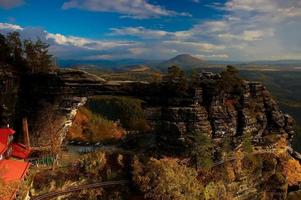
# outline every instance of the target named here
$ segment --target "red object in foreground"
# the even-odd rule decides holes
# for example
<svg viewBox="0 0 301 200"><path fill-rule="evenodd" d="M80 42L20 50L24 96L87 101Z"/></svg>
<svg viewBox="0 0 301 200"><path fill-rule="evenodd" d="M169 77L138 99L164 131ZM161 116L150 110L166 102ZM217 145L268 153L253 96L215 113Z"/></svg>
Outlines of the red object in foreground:
<svg viewBox="0 0 301 200"><path fill-rule="evenodd" d="M11 156L22 159L25 159L29 157L29 153L30 154L32 149L29 147L27 147L23 144L17 143L13 143L13 136L15 133L16 132L12 129L8 128L1 128L0 131L0 160L7 158L8 158Z"/></svg>
<svg viewBox="0 0 301 200"><path fill-rule="evenodd" d="M13 136L16 132L12 129L8 128L0 128L0 179L6 184L12 184L16 183L17 185L13 187L11 194L8 194L8 196L2 197L0 193L0 200L11 200L15 198L15 195L18 189L18 184L22 181L28 170L30 163L22 160L14 160L8 159L12 156L17 158L24 159L28 158L28 157L31 152L31 148L19 143L13 143ZM10 189L9 192L10 193Z"/></svg>
<svg viewBox="0 0 301 200"><path fill-rule="evenodd" d="M26 159L28 158L30 154L32 149L28 147L27 147L23 144L17 143L13 143L12 146L13 151L12 152L12 156L18 158L22 159Z"/></svg>
<svg viewBox="0 0 301 200"><path fill-rule="evenodd" d="M6 173L1 174L1 178L6 182L21 181L24 177L31 163L17 160L3 160L1 161L0 162L0 171L4 172Z"/></svg>
<svg viewBox="0 0 301 200"><path fill-rule="evenodd" d="M0 131L0 155L4 154L8 149L10 144L13 139L13 134L14 136L15 132L13 129L7 128L1 128Z"/></svg>
<svg viewBox="0 0 301 200"><path fill-rule="evenodd" d="M18 183L23 180L29 168L30 164L29 162L20 161L16 160L3 160L1 161L0 162L0 172L4 172L5 173L1 173L0 178L7 184L13 183L17 183L15 190L12 191L11 194L8 195L4 198L0 196L0 199L3 200L11 200L15 199L15 196L18 189Z"/></svg>

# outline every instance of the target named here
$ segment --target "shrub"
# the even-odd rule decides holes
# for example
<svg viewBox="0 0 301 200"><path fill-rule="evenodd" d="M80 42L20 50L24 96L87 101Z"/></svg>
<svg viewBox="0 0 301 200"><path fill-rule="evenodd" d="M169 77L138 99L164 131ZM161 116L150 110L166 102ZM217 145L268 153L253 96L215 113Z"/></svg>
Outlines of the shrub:
<svg viewBox="0 0 301 200"><path fill-rule="evenodd" d="M84 155L79 161L80 166L83 166L86 173L91 173L96 175L100 174L99 172L104 169L107 163L106 154L103 152L94 152L96 153L92 153Z"/></svg>
<svg viewBox="0 0 301 200"><path fill-rule="evenodd" d="M212 155L212 149L213 147L212 142L210 137L206 135L201 133L196 132L188 135L185 139L188 152L189 156L191 157L196 168L197 169L201 168L207 170L211 168L213 164Z"/></svg>
<svg viewBox="0 0 301 200"><path fill-rule="evenodd" d="M232 66L227 66L226 70L221 73L221 78L218 82L218 86L219 90L229 93L230 93L237 96L241 96L243 93L242 81L239 77L238 74L238 70Z"/></svg>
<svg viewBox="0 0 301 200"><path fill-rule="evenodd" d="M112 121L107 119L100 115L92 113L91 111L85 108L80 108L76 116L73 124L68 133L67 138L70 140L77 140L95 142L106 140L118 139L122 137L125 133L123 129L122 128L118 126L118 124Z"/></svg>
<svg viewBox="0 0 301 200"><path fill-rule="evenodd" d="M186 94L188 87L188 81L185 74L183 70L182 70L177 66L172 66L168 68L168 72L165 78L166 82L168 96L181 96Z"/></svg>
<svg viewBox="0 0 301 200"><path fill-rule="evenodd" d="M150 159L145 166L136 159L133 164L133 181L145 195L145 199L146 198L157 200L163 199L166 200L172 200L176 199L187 200L198 200L203 199L203 187L200 182L196 178L198 173L193 168L189 168L184 165L179 164L176 159Z"/></svg>
<svg viewBox="0 0 301 200"><path fill-rule="evenodd" d="M288 183L290 186L297 185L301 182L301 167L300 163L296 160L292 159L288 159L290 160L285 161L283 165L284 169L285 176L287 177L288 181Z"/></svg>
<svg viewBox="0 0 301 200"><path fill-rule="evenodd" d="M205 200L222 200L229 199L228 197L227 199L227 194L225 185L220 181L216 183L215 182L211 182L206 186L204 190L204 194Z"/></svg>

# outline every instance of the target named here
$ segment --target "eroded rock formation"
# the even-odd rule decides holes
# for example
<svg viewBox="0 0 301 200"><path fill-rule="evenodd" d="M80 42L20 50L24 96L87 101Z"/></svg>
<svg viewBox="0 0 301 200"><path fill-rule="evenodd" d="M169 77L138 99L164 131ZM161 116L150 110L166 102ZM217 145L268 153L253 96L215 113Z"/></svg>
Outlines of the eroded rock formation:
<svg viewBox="0 0 301 200"><path fill-rule="evenodd" d="M22 87L18 87L17 118L28 117L34 137L31 142L34 146L42 146L53 137L52 133L58 133L63 138L66 131L70 125L78 107L84 104L85 98L91 95L102 95L107 94L133 96L145 101L144 106L145 116L153 132L157 132L159 141L164 143L163 147L168 150L170 145L173 149L181 145L186 135L193 132L204 134L213 139L215 156L219 152L224 141L230 138L231 142L231 147L234 153L238 152L244 136L250 135L253 144L264 159L258 174L254 175L246 174L234 170L233 180L225 186L234 199L260 199L264 197L268 199L285 199L288 191L286 177L280 177L278 172L283 170L282 157L277 154L279 150L287 159L293 151L288 151L289 142L294 135L292 118L280 110L277 104L266 89L261 83L243 81L243 92L238 96L225 92L209 95L205 92L203 87L194 88L189 94L179 97L166 96L162 85L139 82L108 82L96 76L77 70L66 70L48 74L31 75L23 76L20 81ZM39 127L44 118L56 121L56 125L45 122L45 126ZM231 168L237 168L243 164L234 162ZM285 145L281 147L277 146L281 138ZM40 131L34 131L38 125Z"/></svg>

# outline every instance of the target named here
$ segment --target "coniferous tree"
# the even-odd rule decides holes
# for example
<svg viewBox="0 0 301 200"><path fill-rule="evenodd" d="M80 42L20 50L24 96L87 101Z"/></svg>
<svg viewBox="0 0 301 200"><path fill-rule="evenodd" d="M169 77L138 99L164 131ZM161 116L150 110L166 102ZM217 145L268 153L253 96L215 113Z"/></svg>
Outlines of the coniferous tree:
<svg viewBox="0 0 301 200"><path fill-rule="evenodd" d="M213 164L212 155L212 149L213 147L211 139L207 135L199 133L196 132L189 135L186 139L188 150L188 152L194 163L196 168L197 169L201 168L206 170L211 168Z"/></svg>
<svg viewBox="0 0 301 200"><path fill-rule="evenodd" d="M33 73L41 72L45 72L53 67L52 56L48 51L49 45L45 43L39 39L35 41L30 40L26 40L22 41L21 37L19 32L13 32L6 35L0 34L0 62L14 66L18 70L23 72L26 71Z"/></svg>
<svg viewBox="0 0 301 200"><path fill-rule="evenodd" d="M223 141L222 147L222 151L224 155L225 159L227 159L227 158L232 151L231 138L230 136L226 136Z"/></svg>
<svg viewBox="0 0 301 200"><path fill-rule="evenodd" d="M251 134L247 133L243 135L242 142L242 147L244 152L248 154L251 154L253 150L252 142L252 138Z"/></svg>
<svg viewBox="0 0 301 200"><path fill-rule="evenodd" d="M10 52L9 47L7 43L7 41L4 35L0 34L0 62L4 63L8 63L9 61Z"/></svg>
<svg viewBox="0 0 301 200"><path fill-rule="evenodd" d="M198 87L200 84L200 77L198 72L195 68L193 71L192 69L190 80L190 85L193 87Z"/></svg>
<svg viewBox="0 0 301 200"><path fill-rule="evenodd" d="M242 81L239 77L238 74L239 72L235 67L231 66L227 66L225 72L224 70L221 74L221 78L218 82L218 88L222 91L236 95L241 96L243 91L242 86Z"/></svg>
<svg viewBox="0 0 301 200"><path fill-rule="evenodd" d="M44 43L39 39L35 42L30 41L32 40L25 40L24 43L25 52L27 64L27 69L33 73L37 72L46 71L50 68L52 67L52 59L51 61L52 56L48 54L48 49L49 45L45 43Z"/></svg>
<svg viewBox="0 0 301 200"><path fill-rule="evenodd" d="M188 88L188 82L186 77L184 71L179 68L179 67L174 65L168 68L168 72L166 77L168 90L171 95L177 95L181 96L181 95L185 94Z"/></svg>
<svg viewBox="0 0 301 200"><path fill-rule="evenodd" d="M20 66L24 64L23 55L24 57L23 46L20 36L20 33L18 32L12 32L8 34L6 38L7 39L7 43L10 51L10 55L11 63L17 66Z"/></svg>

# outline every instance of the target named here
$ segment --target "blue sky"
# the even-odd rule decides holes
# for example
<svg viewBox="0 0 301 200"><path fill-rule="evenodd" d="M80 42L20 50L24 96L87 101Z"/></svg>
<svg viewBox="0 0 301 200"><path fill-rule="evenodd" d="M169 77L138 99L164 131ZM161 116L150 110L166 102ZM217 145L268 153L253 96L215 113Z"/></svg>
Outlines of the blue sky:
<svg viewBox="0 0 301 200"><path fill-rule="evenodd" d="M206 60L240 60L244 61L261 60L301 59L301 0L295 0L170 0L53 0L49 1L41 0L0 0L0 32L5 33L12 31L19 31L23 38L30 38L34 39L38 37L51 45L51 53L62 59L84 59L88 60L99 59L166 59L182 53L188 53Z"/></svg>

